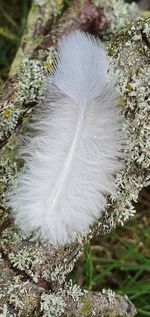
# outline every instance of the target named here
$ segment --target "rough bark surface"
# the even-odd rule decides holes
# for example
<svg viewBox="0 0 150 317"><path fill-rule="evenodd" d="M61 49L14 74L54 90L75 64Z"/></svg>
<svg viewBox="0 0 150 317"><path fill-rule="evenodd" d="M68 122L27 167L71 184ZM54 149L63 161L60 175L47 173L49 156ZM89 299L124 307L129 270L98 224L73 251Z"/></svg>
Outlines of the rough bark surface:
<svg viewBox="0 0 150 317"><path fill-rule="evenodd" d="M108 231L117 224L117 220L113 226L112 223L115 218L113 211L115 207L112 203L104 213L102 218L92 227L88 236L83 238L75 243L64 247L56 248L50 245L40 243L34 236L28 237L24 237L13 223L11 216L6 212L2 204L1 213L1 251L2 257L0 262L2 275L1 280L2 284L2 295L0 301L3 311L4 316L60 316L64 317L101 316L134 316L136 312L134 306L127 297L114 294L109 291L100 293L88 292L82 292L71 285L68 285L65 281L65 277L73 268L74 264L79 257L84 247L96 233L102 234ZM18 137L19 133L26 129L30 109L35 106L37 102L36 98L16 99L19 94L19 75L21 67L21 63L25 57L31 60L37 61L44 59L50 49L55 48L58 40L64 33L77 28L90 32L107 40L108 50L111 57L117 60L116 67L120 68L129 84L132 71L135 75L140 68L148 64L150 42L147 34L145 31L145 22L142 20L135 21L133 24L126 27L112 39L109 32L112 22L105 13L114 9L110 6L105 10L95 3L99 1L71 1L68 6L64 6L60 3L56 1L56 6L52 7L49 0L43 1L35 1L32 6L28 17L26 29L23 35L20 47L12 64L10 74L10 78L6 83L0 98L0 103L4 111L7 104L15 104L20 111L12 129L5 132L5 127L1 140L2 156L5 161L9 155L11 161L14 162L15 152L15 144ZM122 102L125 103L127 99L134 98L136 101L136 96L130 96L125 92ZM141 183L146 177L146 169L141 170ZM127 108L125 116L130 116L134 114ZM2 169L6 175L10 164ZM130 63L128 63L130 54L134 53ZM5 111L6 118L10 114ZM134 29L134 38L132 38L133 27ZM10 167L9 174L13 173Z"/></svg>

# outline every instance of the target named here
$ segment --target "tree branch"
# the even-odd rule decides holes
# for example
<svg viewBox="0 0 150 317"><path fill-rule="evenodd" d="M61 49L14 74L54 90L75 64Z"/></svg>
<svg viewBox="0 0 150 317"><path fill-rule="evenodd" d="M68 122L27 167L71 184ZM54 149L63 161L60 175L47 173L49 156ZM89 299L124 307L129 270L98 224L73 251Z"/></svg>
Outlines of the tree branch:
<svg viewBox="0 0 150 317"><path fill-rule="evenodd" d="M140 19L126 26L120 25L121 31L117 34L118 30L116 25L123 23L115 19L112 13L115 8L105 4L101 7L96 5L97 1L80 1L80 6L77 1L72 1L68 7L59 6L51 7L49 1L43 0L39 6L36 0L33 4L27 22L27 26L21 44L11 68L10 77L4 88L0 99L2 115L2 162L3 178L2 187L3 191L2 198L5 202L5 190L10 184L16 171L16 165L15 156L18 134L26 129L31 108L36 105L45 67L51 67L51 53L55 47L58 40L65 32L77 28L92 32L105 40L112 64L113 71L118 70L118 80L122 94L121 103L123 110L124 124L130 141L129 146L130 153L125 161L125 169L117 178L118 188L118 198L114 201L108 196L108 204L101 218L90 230L88 235L80 238L73 244L58 248L45 243L38 242L35 236L25 237L13 223L6 211L2 208L1 244L2 260L2 296L0 301L4 310L8 310L8 317L12 314L19 316L41 316L41 312L46 316L46 309L54 309L59 312L55 316L97 316L101 315L126 316L135 316L135 310L133 304L125 297L118 295L114 295L109 291L105 293L86 292L82 295L80 290L76 292L73 286L68 287L65 281L65 277L73 268L74 264L79 257L84 247L94 235L107 233L118 224L123 223L134 213L132 202L137 200L139 192L146 183L148 172L149 158L146 150L147 128L148 121L147 92L149 44L149 35L148 27L150 22ZM126 8L124 3L120 19L126 25L129 21L126 16ZM32 84L30 85L30 74L32 74ZM144 124L139 119L144 116Z"/></svg>

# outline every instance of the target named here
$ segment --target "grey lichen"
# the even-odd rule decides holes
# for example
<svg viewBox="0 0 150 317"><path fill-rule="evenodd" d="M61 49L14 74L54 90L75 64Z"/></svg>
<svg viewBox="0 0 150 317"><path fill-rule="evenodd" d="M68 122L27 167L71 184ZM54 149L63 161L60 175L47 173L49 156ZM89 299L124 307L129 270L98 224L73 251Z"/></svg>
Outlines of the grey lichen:
<svg viewBox="0 0 150 317"><path fill-rule="evenodd" d="M83 249L83 245L82 245L80 250L77 252L76 256L73 257L72 262L71 260L69 264L67 259L64 259L62 264L56 265L51 274L51 279L52 281L56 281L61 285L65 280L66 275L70 273L73 269L75 263L82 253Z"/></svg>
<svg viewBox="0 0 150 317"><path fill-rule="evenodd" d="M42 293L41 298L40 305L40 309L43 313L42 317L59 317L65 311L66 303L66 299L72 298L76 305L77 308L82 297L84 299L82 300L84 303L86 292L87 291L82 291L80 287L77 284L73 285L72 280L69 280L69 282L65 284L63 288L61 286L58 290L57 293L54 294L50 292L49 294L45 293L46 292Z"/></svg>
<svg viewBox="0 0 150 317"><path fill-rule="evenodd" d="M55 16L61 15L60 14L64 6L64 2L66 1L62 0L50 0L51 1L51 5L53 10L54 17Z"/></svg>
<svg viewBox="0 0 150 317"><path fill-rule="evenodd" d="M125 97L125 107L123 110L124 123L123 124L124 130L127 135L128 143L126 151L127 156L125 164L125 169L119 174L117 176L118 193L115 212L118 216L118 221L122 224L131 216L135 214L135 209L133 206L133 202L137 202L140 190L145 186L145 181L149 180L147 172L150 164L150 139L149 120L150 108L149 104L150 100L149 98L150 78L150 66L147 64L138 66L138 61L132 53L132 51L136 45L136 41L139 41L142 46L142 33L138 31L138 25L140 30L143 25L143 20L138 20L136 29L132 23L129 33L129 39L127 43L129 48L129 52L128 57L130 60L129 68L131 69L130 74L130 81L126 82L125 78L129 78L129 72L127 76L126 70L119 69L118 74L120 88ZM114 66L116 69L118 65L118 61L121 62L121 53L123 56L123 51L120 47L120 52L118 55L118 59L113 59ZM137 72L131 70L137 67ZM138 34L138 36L134 37Z"/></svg>
<svg viewBox="0 0 150 317"><path fill-rule="evenodd" d="M45 73L44 72L44 67L40 61L27 58L25 58L22 63L21 66L20 75L19 77L20 79L18 83L18 87L19 93L17 97L18 101L24 102L25 103L29 103L37 100L39 96L39 92L42 82L44 78Z"/></svg>
<svg viewBox="0 0 150 317"><path fill-rule="evenodd" d="M13 162L9 159L8 158L4 159L2 158L0 162L0 176L1 174L0 181L0 196L1 206L4 207L6 198L5 195L7 188L12 184L14 177L14 176L17 172L18 168L17 166L17 162Z"/></svg>
<svg viewBox="0 0 150 317"><path fill-rule="evenodd" d="M42 94L42 91L44 80L46 77L46 73L52 71L57 58L56 53L54 49L47 50L43 58L41 61L34 59L24 58L21 63L20 70L15 87L16 89L13 97L11 101L7 101L0 104L0 140L3 140L4 138L8 138L13 131L16 127L23 116L27 111L28 105L38 101L38 100Z"/></svg>
<svg viewBox="0 0 150 317"><path fill-rule="evenodd" d="M107 28L103 31L104 38L108 38L108 37L113 35L120 31L123 27L127 26L130 23L135 20L135 19L138 15L138 7L135 2L129 3L125 2L122 0L104 0L98 1L100 0L94 0L94 4L99 8L103 8L105 17L107 19L108 23Z"/></svg>
<svg viewBox="0 0 150 317"><path fill-rule="evenodd" d="M12 294L10 294L9 301L9 303L14 305L15 309L18 309L16 308L21 309L24 307L24 303L19 299L18 295Z"/></svg>
<svg viewBox="0 0 150 317"><path fill-rule="evenodd" d="M42 6L46 4L47 0L34 0L35 5L37 5Z"/></svg>
<svg viewBox="0 0 150 317"><path fill-rule="evenodd" d="M114 292L110 289L105 290L107 289L103 289L102 292L103 295L107 295L106 296L110 305L113 305L115 302L115 292Z"/></svg>
<svg viewBox="0 0 150 317"><path fill-rule="evenodd" d="M27 268L28 269L32 263L32 262L29 256L30 249L29 248L25 246L22 250L16 253L17 254L11 253L9 254L9 258L13 264L13 266L18 268L18 269L22 270Z"/></svg>
<svg viewBox="0 0 150 317"><path fill-rule="evenodd" d="M22 241L23 237L23 236L20 231L16 229L15 225L12 224L12 225L6 228L2 233L1 246L4 248L8 246L10 249L15 246L16 246Z"/></svg>
<svg viewBox="0 0 150 317"><path fill-rule="evenodd" d="M61 316L65 309L66 304L62 296L57 294L51 294L53 293L48 294L44 293L41 296L40 309L42 313L42 317L57 317Z"/></svg>
<svg viewBox="0 0 150 317"><path fill-rule="evenodd" d="M62 10L64 6L64 2L66 1L63 0L34 0L34 4L39 6L41 7L47 3L49 1L49 5L52 7L52 11L54 16L58 16L61 12L61 10Z"/></svg>
<svg viewBox="0 0 150 317"><path fill-rule="evenodd" d="M13 131L15 129L26 110L23 106L28 103L28 104L32 102L37 101L41 84L44 78L44 66L39 62L35 60L30 60L25 58L22 63L19 77L16 86L16 93L11 101L7 101L3 104L0 104L0 139L2 142L4 138L8 138Z"/></svg>
<svg viewBox="0 0 150 317"><path fill-rule="evenodd" d="M9 253L9 258L14 267L15 267L21 270L25 270L33 279L33 281L37 282L39 277L37 270L35 273L34 269L36 266L40 266L44 262L44 258L42 252L41 253L39 248L39 250L35 248L35 251L32 247L26 246L23 247L23 248L14 254L14 252Z"/></svg>
<svg viewBox="0 0 150 317"><path fill-rule="evenodd" d="M130 3L126 3L122 0L118 1L119 0L110 0L106 2L109 7L109 2L112 9L112 10L103 9L108 20L109 22L110 20L110 31L108 28L108 31L112 33L116 33L121 30L121 28L125 26L135 19L137 16L138 8L135 2Z"/></svg>
<svg viewBox="0 0 150 317"><path fill-rule="evenodd" d="M0 317L7 317L8 316L7 311L7 306L8 305L4 304L3 307L0 308Z"/></svg>
<svg viewBox="0 0 150 317"><path fill-rule="evenodd" d="M22 277L13 273L13 271L9 267L5 265L3 258L0 260L1 272L1 286L2 284L0 299L0 313L2 313L2 317L5 312L6 312L6 316L9 317L15 317L24 316L29 317L34 310L37 305L37 301L39 297L38 293L36 292L36 288L33 283L32 283L28 280L26 281L22 280Z"/></svg>
<svg viewBox="0 0 150 317"><path fill-rule="evenodd" d="M82 297L86 294L86 290L81 290L80 286L76 284L73 284L72 280L70 279L68 283L65 283L65 292L67 296L69 296L78 304L81 297Z"/></svg>
<svg viewBox="0 0 150 317"><path fill-rule="evenodd" d="M147 61L146 63L149 49L145 43L143 43L143 32L145 32L145 24L146 26L147 37L150 32L150 20L145 21L140 18L128 27L128 32L123 31L112 43L107 43L110 55L111 69L116 78L121 94L120 105L122 108L123 124L123 128L126 138L127 145L125 151L124 163L124 168L121 172L117 174L116 180L117 188L117 196L114 200L113 196L109 202L108 209L105 214L107 219L106 223L103 221L103 232L105 233L116 227L117 223L123 225L130 217L134 215L136 211L134 204L138 199L139 193L144 186L149 182L149 174L148 172L150 164L150 141L149 120L150 106L149 108L150 67ZM98 226L102 228L101 219ZM122 41L122 36L124 36L124 41ZM109 206L111 206L111 210L110 212Z"/></svg>
<svg viewBox="0 0 150 317"><path fill-rule="evenodd" d="M18 107L15 103L16 102L7 102L7 100L3 106L0 106L0 140L4 140L3 139L5 136L7 138L14 129L16 126L20 118L24 111Z"/></svg>
<svg viewBox="0 0 150 317"><path fill-rule="evenodd" d="M150 21L149 23L150 19L150 17L148 20L147 18L147 22L146 20L144 24L143 33L146 35L147 39L147 40L149 43L150 45L150 35L149 37L150 31Z"/></svg>

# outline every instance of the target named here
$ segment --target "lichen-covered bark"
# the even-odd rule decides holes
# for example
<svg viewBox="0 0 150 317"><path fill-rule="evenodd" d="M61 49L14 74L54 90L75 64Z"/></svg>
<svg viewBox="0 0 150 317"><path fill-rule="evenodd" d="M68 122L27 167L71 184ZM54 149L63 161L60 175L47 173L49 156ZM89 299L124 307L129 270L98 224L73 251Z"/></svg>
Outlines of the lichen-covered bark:
<svg viewBox="0 0 150 317"><path fill-rule="evenodd" d="M135 316L136 312L134 306L129 300L126 296L121 296L116 294L111 296L110 296L109 292L106 294L101 293L97 292L88 292L85 297L83 296L78 304L78 306L76 305L74 300L70 300L66 310L64 314L64 316L71 317L78 317L103 316L111 316L115 317L120 316L131 316L129 317Z"/></svg>
<svg viewBox="0 0 150 317"><path fill-rule="evenodd" d="M72 269L76 261L79 257L84 247L94 235L107 233L118 224L128 219L135 212L131 201L137 201L139 192L146 184L149 164L149 156L146 143L149 136L148 131L148 81L150 77L149 59L150 55L150 21L139 19L130 24L127 18L125 5L120 0L120 17L117 12L115 20L115 1L110 1L109 7L104 0L102 6L99 1L71 1L68 7L64 7L62 1L57 1L51 6L50 1L46 0L41 1L35 0L30 11L25 32L22 39L21 44L11 68L10 77L4 88L0 99L2 115L1 145L2 149L2 206L0 215L1 223L1 240L2 294L0 302L6 316L61 316L74 317L107 315L118 316L135 316L135 308L127 298L114 294L110 291L101 293L83 292L76 286L65 283L65 277ZM61 35L69 30L77 28L91 32L103 38L106 42L112 65L112 72L117 71L118 82L122 93L120 103L123 109L124 124L129 140L129 152L125 161L125 169L117 176L118 190L118 198L114 201L108 197L108 206L101 218L90 230L89 235L80 239L73 244L60 248L38 242L36 236L24 237L14 224L8 212L4 209L5 191L12 181L14 174L23 163L15 159L16 146L19 133L26 130L32 107L36 106L40 86L44 76L44 70L52 68L52 59L55 46ZM117 34L118 30L118 24L121 32Z"/></svg>
<svg viewBox="0 0 150 317"><path fill-rule="evenodd" d="M135 316L136 311L133 305L126 296L121 296L116 294L111 291L95 292L86 292L81 294L80 290L69 287L58 293L53 293L49 290L45 291L44 285L41 287L26 276L23 272L21 273L10 265L9 260L8 263L5 257L0 261L0 268L2 272L1 283L3 290L3 295L1 299L1 306L3 309L4 316L52 316L75 317L87 317L104 315L105 316L128 316L132 317ZM56 315L52 314L53 311L58 313Z"/></svg>

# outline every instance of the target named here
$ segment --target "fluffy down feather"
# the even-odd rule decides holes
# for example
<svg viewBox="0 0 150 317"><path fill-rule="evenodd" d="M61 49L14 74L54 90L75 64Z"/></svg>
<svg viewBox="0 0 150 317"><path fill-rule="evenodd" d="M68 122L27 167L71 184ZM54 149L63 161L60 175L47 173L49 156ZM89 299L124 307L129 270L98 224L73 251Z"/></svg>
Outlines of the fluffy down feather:
<svg viewBox="0 0 150 317"><path fill-rule="evenodd" d="M15 179L16 187L8 195L8 205L12 207L16 223L27 233L36 230L40 237L54 244L63 244L73 242L77 235L86 233L91 225L100 217L105 206L107 196L116 194L115 176L122 166L122 160L123 140L121 130L121 120L120 111L117 106L118 100L118 93L108 75L108 59L104 47L93 37L82 32L76 31L65 37L60 41L59 48L60 59L54 74L47 78L47 87L42 100L35 111L31 125L32 130L21 150L21 155L25 162L24 170Z"/></svg>

